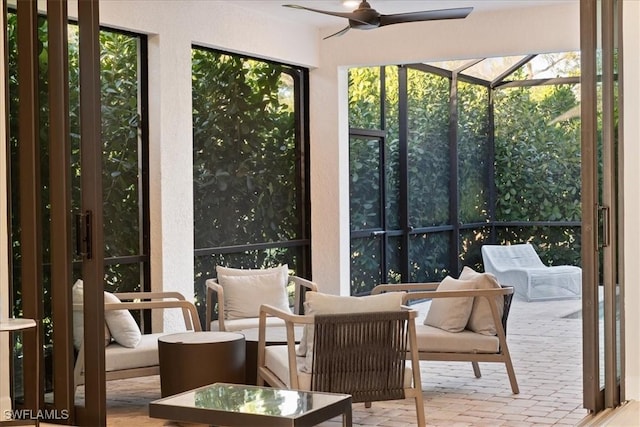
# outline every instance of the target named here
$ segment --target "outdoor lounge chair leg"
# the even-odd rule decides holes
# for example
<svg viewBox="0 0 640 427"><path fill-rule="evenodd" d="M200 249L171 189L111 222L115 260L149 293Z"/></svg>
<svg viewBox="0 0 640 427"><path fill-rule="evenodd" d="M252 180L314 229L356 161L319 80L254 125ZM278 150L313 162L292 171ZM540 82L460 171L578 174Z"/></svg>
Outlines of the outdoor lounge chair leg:
<svg viewBox="0 0 640 427"><path fill-rule="evenodd" d="M481 372L479 367L479 363L474 361L475 362L471 362L472 364L473 369L475 377L477 378L481 378Z"/></svg>
<svg viewBox="0 0 640 427"><path fill-rule="evenodd" d="M508 359L505 363L505 365L509 379L512 391L515 394L519 394L519 389L516 378L514 369L510 359Z"/></svg>
<svg viewBox="0 0 640 427"><path fill-rule="evenodd" d="M371 408L372 404L372 402L365 402L365 408Z"/></svg>

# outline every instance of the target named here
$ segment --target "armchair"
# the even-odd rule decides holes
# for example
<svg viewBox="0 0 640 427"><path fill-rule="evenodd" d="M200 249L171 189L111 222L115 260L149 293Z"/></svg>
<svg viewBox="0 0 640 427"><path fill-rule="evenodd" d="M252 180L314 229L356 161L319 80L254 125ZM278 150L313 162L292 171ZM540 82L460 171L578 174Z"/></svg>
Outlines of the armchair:
<svg viewBox="0 0 640 427"><path fill-rule="evenodd" d="M274 387L351 394L354 402L364 402L366 407L370 407L372 401L379 401L409 398L415 399L418 426L426 426L423 402L419 364L416 349L415 321L416 312L406 308L390 311L366 311L362 312L306 315L295 315L264 304L260 313L260 338L258 350L258 385L268 384ZM287 346L265 346L267 316L277 317L285 322L287 333ZM294 324L309 325L313 330L313 346L306 350L313 353L304 357L296 355L294 332ZM404 365L407 358L411 361L411 370ZM311 370L307 364L312 359Z"/></svg>
<svg viewBox="0 0 640 427"><path fill-rule="evenodd" d="M254 316L240 317L230 318L229 313L228 306L225 302L225 292L224 287L218 281L218 279L208 279L206 282L206 313L205 330L236 331L247 329L257 328L259 319L257 311ZM293 314L304 314L305 293L309 291L317 291L318 287L314 282L295 276L287 276L287 280L294 283ZM284 321L276 317L269 317L266 321L269 326L284 326ZM258 306L262 302L259 296L252 292L247 292L243 295L248 299L253 299ZM214 319L215 312L217 312L217 319ZM248 282L251 276L246 276Z"/></svg>
<svg viewBox="0 0 640 427"><path fill-rule="evenodd" d="M138 343L132 347L128 347L115 342L105 346L105 377L107 381L112 380L155 375L159 374L158 338L166 333L153 333L151 334L142 334ZM185 330L201 331L201 326L197 310L191 302L185 300L184 296L177 292L132 292L110 294L123 302L105 302L105 315L123 310L150 310L181 309L183 315ZM80 338L80 346L74 369L75 385L78 386L84 384L84 343ZM81 304L74 304L74 311L79 312L82 308Z"/></svg>

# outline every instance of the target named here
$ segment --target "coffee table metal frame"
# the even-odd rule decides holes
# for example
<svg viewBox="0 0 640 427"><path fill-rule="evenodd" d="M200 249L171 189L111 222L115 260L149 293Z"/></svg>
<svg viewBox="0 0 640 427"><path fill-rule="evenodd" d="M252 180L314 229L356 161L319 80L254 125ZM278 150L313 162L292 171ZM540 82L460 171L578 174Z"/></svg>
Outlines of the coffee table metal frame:
<svg viewBox="0 0 640 427"><path fill-rule="evenodd" d="M352 427L352 400L351 395L281 389L237 384L217 383L154 401L149 404L149 417L183 422L200 423L213 425L246 427L250 425L255 427L290 426L312 426L342 415L343 426ZM275 398L308 401L312 407L282 414L273 413L274 406L269 404L268 400L260 404L246 395L256 391L272 392ZM223 401L225 396L231 398L243 395L242 401L236 401L230 405ZM216 399L206 399L207 394L216 395ZM270 407L269 413L265 410L266 406Z"/></svg>

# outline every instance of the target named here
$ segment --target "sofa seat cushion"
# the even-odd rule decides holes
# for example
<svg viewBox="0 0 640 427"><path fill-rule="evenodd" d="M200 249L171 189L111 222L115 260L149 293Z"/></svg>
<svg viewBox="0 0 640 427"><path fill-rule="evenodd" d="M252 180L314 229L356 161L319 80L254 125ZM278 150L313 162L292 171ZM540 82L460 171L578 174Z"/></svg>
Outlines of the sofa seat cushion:
<svg viewBox="0 0 640 427"><path fill-rule="evenodd" d="M162 332L157 334L143 334L139 343L135 348L128 348L114 342L105 348L105 368L107 372L138 368L159 365L158 350L158 338L164 335Z"/></svg>
<svg viewBox="0 0 640 427"><path fill-rule="evenodd" d="M226 332L233 332L242 330L247 329L253 329L259 327L259 318L255 317L253 318L233 319L225 320L224 322ZM285 320L275 317L267 317L266 322L267 326L285 326ZM211 321L211 331L219 331L219 325L217 320Z"/></svg>
<svg viewBox="0 0 640 427"><path fill-rule="evenodd" d="M275 374L288 388L292 388L289 376L288 358L287 345L265 346L265 366ZM300 370L305 365L306 357L296 356L297 363L298 389L308 391L311 389L311 374ZM405 389L411 387L413 377L411 367L405 366L404 385Z"/></svg>
<svg viewBox="0 0 640 427"><path fill-rule="evenodd" d="M499 340L497 336L490 336L477 333L467 330L460 332L448 332L439 328L421 324L416 324L416 339L419 352L426 352L459 353L497 353L499 350Z"/></svg>

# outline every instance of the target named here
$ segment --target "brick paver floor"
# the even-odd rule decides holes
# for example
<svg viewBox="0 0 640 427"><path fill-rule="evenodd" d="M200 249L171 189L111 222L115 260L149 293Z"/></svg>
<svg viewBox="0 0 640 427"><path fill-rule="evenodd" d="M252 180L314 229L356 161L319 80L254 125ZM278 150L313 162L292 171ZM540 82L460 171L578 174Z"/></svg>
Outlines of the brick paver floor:
<svg viewBox="0 0 640 427"><path fill-rule="evenodd" d="M580 309L580 300L526 302L515 297L511 308L507 332L507 338L520 390L518 396L511 393L508 378L503 364L481 363L482 379L475 378L470 363L456 362L421 362L424 402L428 426L510 426L577 426L588 414L582 407L582 327L580 317L575 315ZM159 376L108 382L108 426L170 426L170 422L147 418L147 403L160 397ZM354 404L354 426L408 426L416 424L415 409L412 398L402 401L376 402L368 409L362 404ZM341 425L337 418L322 425L327 427ZM419 310L424 314L424 305Z"/></svg>

